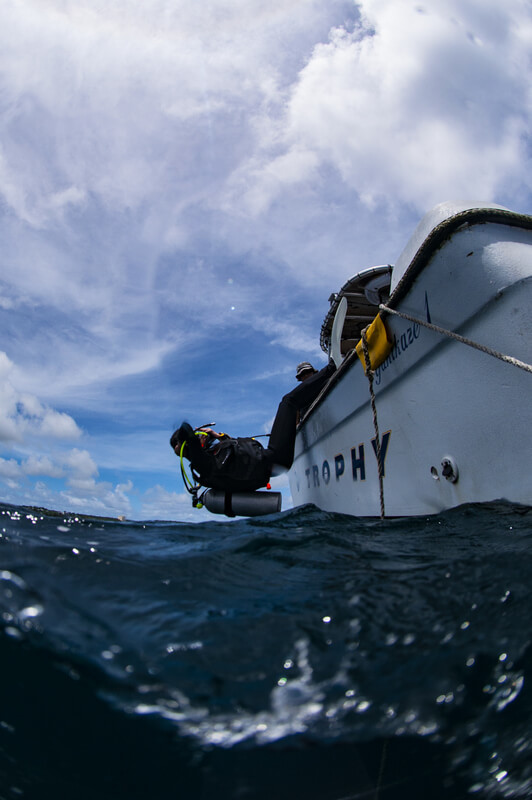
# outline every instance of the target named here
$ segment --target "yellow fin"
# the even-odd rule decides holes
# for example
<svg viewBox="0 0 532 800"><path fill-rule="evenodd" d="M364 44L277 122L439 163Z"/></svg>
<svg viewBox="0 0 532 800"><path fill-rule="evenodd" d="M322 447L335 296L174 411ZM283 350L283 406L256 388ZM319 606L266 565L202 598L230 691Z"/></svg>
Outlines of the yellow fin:
<svg viewBox="0 0 532 800"><path fill-rule="evenodd" d="M371 368L373 370L380 366L390 353L392 349L393 344L390 340L385 324L380 315L377 315L373 321L366 330L366 339L367 339ZM360 340L355 349L366 373L366 364L362 344L362 340Z"/></svg>

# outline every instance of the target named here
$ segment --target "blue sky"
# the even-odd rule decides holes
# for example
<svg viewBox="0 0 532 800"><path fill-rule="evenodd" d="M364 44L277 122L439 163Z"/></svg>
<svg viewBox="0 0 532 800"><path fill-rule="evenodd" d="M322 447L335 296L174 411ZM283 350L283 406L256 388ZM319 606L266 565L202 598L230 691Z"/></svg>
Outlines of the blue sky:
<svg viewBox="0 0 532 800"><path fill-rule="evenodd" d="M318 337L329 295L361 268L395 261L423 213L442 201L496 202L521 212L531 212L532 10L529 0L270 0L149 0L2 0L0 16L0 497L5 502L137 519L205 520L206 513L191 510L167 439L184 418L195 424L213 421L235 436L268 432L279 398L294 385L295 366L302 360L325 364ZM286 477L275 482L290 506Z"/></svg>

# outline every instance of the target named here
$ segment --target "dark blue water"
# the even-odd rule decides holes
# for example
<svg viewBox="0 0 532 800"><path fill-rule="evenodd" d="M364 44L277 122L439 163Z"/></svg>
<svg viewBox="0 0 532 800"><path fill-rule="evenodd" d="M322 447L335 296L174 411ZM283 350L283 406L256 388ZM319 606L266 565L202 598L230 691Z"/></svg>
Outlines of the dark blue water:
<svg viewBox="0 0 532 800"><path fill-rule="evenodd" d="M502 504L468 506L434 517L379 522L328 514L309 507L262 519L199 524L126 523L58 517L0 505L0 798L224 800L347 800L353 798L524 798L532 796L532 592L532 511Z"/></svg>

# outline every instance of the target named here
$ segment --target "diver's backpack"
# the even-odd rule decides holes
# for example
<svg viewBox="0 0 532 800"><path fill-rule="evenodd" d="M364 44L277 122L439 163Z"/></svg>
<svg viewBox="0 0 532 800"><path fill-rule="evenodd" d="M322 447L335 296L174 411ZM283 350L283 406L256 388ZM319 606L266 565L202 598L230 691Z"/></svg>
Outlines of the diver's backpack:
<svg viewBox="0 0 532 800"><path fill-rule="evenodd" d="M207 487L231 492L244 491L253 491L267 485L271 472L271 465L264 448L256 439L249 437L243 437L233 438L226 435L220 442L215 452L210 455L208 466L202 458L202 468L198 470L202 484Z"/></svg>

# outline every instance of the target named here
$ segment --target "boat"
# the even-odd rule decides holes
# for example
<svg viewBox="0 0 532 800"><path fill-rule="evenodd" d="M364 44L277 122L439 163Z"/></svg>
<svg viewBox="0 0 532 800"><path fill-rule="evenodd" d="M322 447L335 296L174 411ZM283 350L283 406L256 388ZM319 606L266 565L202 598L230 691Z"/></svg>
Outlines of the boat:
<svg viewBox="0 0 532 800"><path fill-rule="evenodd" d="M289 479L294 506L311 503L323 510L364 517L396 517L435 514L463 504L502 501L532 506L530 459L532 451L532 217L496 205L464 206L442 203L423 217L395 265L381 265L360 271L329 298L330 306L321 329L321 348L336 362L337 370L298 425L295 456Z"/></svg>

